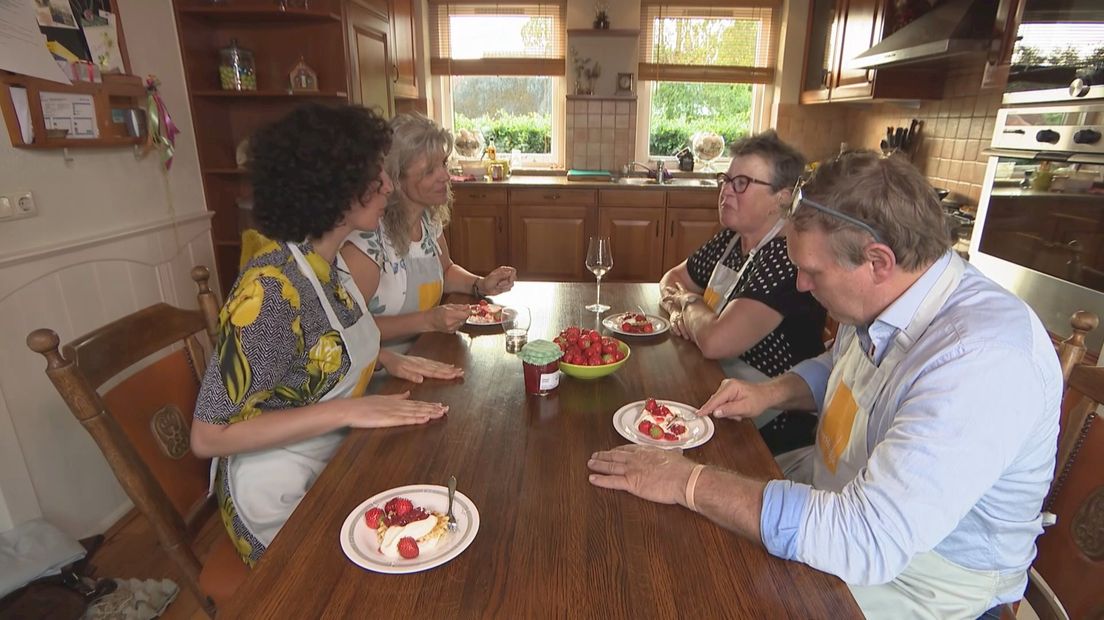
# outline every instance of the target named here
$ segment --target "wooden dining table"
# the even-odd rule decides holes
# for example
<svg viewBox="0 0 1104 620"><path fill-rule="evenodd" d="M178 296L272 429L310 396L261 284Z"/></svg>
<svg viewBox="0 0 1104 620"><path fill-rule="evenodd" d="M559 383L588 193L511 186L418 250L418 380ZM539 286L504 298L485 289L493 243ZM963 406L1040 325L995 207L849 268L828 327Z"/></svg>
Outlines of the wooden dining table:
<svg viewBox="0 0 1104 620"><path fill-rule="evenodd" d="M592 453L629 443L613 428L613 413L625 404L653 396L695 406L704 403L724 377L718 363L705 359L694 345L672 334L619 338L631 346L631 356L618 372L593 381L563 377L558 388L546 396L526 395L520 359L506 351L502 327L469 327L454 334L430 333L419 336L409 353L458 365L466 371L463 379L412 384L392 378L381 388L384 394L412 389L412 398L448 404L447 417L422 426L352 431L220 617L338 618L625 617L746 618L859 618L863 617L846 585L836 577L768 554L759 542L747 540L678 505L661 505L589 484L587 462ZM415 574L382 574L362 569L347 558L338 539L345 519L366 499L393 488L413 484L444 485L451 475L478 511L480 524L475 538L463 552L445 564ZM552 339L566 326L600 327L599 317L583 308L595 298L595 284L519 282L511 292L494 297L497 304L528 306L533 317L528 339ZM781 475L752 422L719 419L711 440L685 453L689 458L766 480ZM660 316L656 284L606 284L600 290L612 313L643 308Z"/></svg>

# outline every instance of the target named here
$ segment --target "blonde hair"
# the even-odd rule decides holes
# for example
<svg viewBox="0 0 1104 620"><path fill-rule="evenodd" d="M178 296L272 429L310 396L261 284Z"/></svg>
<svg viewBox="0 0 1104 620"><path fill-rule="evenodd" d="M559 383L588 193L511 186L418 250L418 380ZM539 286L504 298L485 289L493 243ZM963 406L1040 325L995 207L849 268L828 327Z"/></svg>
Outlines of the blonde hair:
<svg viewBox="0 0 1104 620"><path fill-rule="evenodd" d="M934 190L927 180L913 165L897 156L883 158L869 149L846 153L820 166L802 187L803 196L871 225L893 251L898 264L906 271L913 272L934 262L952 246L952 239L946 217ZM864 262L864 249L870 241L870 234L840 218L813 208L799 206L790 218L795 229L801 232L815 226L828 234L838 262L852 268Z"/></svg>
<svg viewBox="0 0 1104 620"><path fill-rule="evenodd" d="M390 197L382 218L387 237L400 256L408 254L413 224L410 201L403 191L403 179L408 178L407 169L422 158L431 163L437 156L443 159L451 153L454 141L451 132L423 115L414 113L398 115L390 121L392 132L392 145L383 165L394 183L394 190ZM430 206L425 210L430 222L443 229L450 221L451 186L445 204Z"/></svg>

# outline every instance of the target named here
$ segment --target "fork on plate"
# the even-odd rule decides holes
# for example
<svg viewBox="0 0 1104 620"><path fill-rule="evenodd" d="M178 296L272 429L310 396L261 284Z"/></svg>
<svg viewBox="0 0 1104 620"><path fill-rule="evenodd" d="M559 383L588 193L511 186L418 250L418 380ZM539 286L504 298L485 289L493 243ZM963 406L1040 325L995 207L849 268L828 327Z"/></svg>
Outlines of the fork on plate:
<svg viewBox="0 0 1104 620"><path fill-rule="evenodd" d="M452 532L458 529L453 512L453 504L457 481L455 476L450 476L448 483L448 506L447 513L448 523L447 527L448 531Z"/></svg>

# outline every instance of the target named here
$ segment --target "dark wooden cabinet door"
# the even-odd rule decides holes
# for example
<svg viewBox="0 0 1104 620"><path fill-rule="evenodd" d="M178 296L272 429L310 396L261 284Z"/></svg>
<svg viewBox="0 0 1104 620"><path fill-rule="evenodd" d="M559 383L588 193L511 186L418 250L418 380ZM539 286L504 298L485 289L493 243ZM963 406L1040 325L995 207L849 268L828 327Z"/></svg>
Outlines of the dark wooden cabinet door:
<svg viewBox="0 0 1104 620"><path fill-rule="evenodd" d="M660 208L602 207L598 213L599 234L610 238L614 260L614 266L605 279L613 281L642 282L657 282L662 275L663 249L664 210Z"/></svg>
<svg viewBox="0 0 1104 620"><path fill-rule="evenodd" d="M457 264L478 275L484 275L499 266L509 264L509 229L508 210L505 205L465 204L453 204L448 240L451 258Z"/></svg>
<svg viewBox="0 0 1104 620"><path fill-rule="evenodd" d="M883 0L847 0L843 14L837 17L837 28L842 30L839 46L840 51L837 61L837 75L831 95L832 100L859 98L870 98L873 93L875 70L847 68L847 62L865 51L881 40L882 24L884 20L883 9Z"/></svg>
<svg viewBox="0 0 1104 620"><path fill-rule="evenodd" d="M666 227L667 233L662 269L664 273L687 258L722 229L716 209L668 209Z"/></svg>
<svg viewBox="0 0 1104 620"><path fill-rule="evenodd" d="M509 208L510 216L510 228L509 235L511 264L518 269L520 279L556 281L585 281L593 277L585 267L588 238L596 233L596 208L583 206L561 206L516 204L512 202Z"/></svg>
<svg viewBox="0 0 1104 620"><path fill-rule="evenodd" d="M346 12L351 88L350 94L353 102L372 108L377 108L389 117L393 114L392 76L393 72L390 56L390 28L385 15L381 15L374 10L357 2L349 1L346 5Z"/></svg>
<svg viewBox="0 0 1104 620"><path fill-rule="evenodd" d="M835 58L839 43L839 33L836 28L836 24L841 2L837 0L814 0L810 3L806 42L807 44L802 89L800 96L801 103L812 103L827 102L837 76Z"/></svg>
<svg viewBox="0 0 1104 620"><path fill-rule="evenodd" d="M393 93L395 97L418 98L418 87L415 58L414 19L413 4L412 0L391 0L390 14L391 22L391 30L393 37L391 51Z"/></svg>

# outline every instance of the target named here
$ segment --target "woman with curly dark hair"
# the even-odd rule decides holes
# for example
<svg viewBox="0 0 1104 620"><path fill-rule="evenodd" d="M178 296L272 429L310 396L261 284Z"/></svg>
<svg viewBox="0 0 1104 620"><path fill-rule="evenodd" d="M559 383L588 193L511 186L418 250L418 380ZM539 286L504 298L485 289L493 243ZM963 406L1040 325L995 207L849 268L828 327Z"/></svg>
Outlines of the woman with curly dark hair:
<svg viewBox="0 0 1104 620"><path fill-rule="evenodd" d="M351 230L376 228L393 185L381 165L392 135L385 121L371 111L357 106L328 107L309 104L257 132L251 140L251 169L257 225L253 250L222 309L216 348L203 380L191 430L191 449L199 457L219 457L214 480L222 519L244 561L251 566L259 558L341 442L347 429L421 424L442 416L448 408L440 404L408 400L409 393L384 396L363 396L378 360L394 374L417 382L426 376L451 380L463 374L457 367L379 351L379 333L371 316L357 307L340 283L335 262L339 246Z"/></svg>

